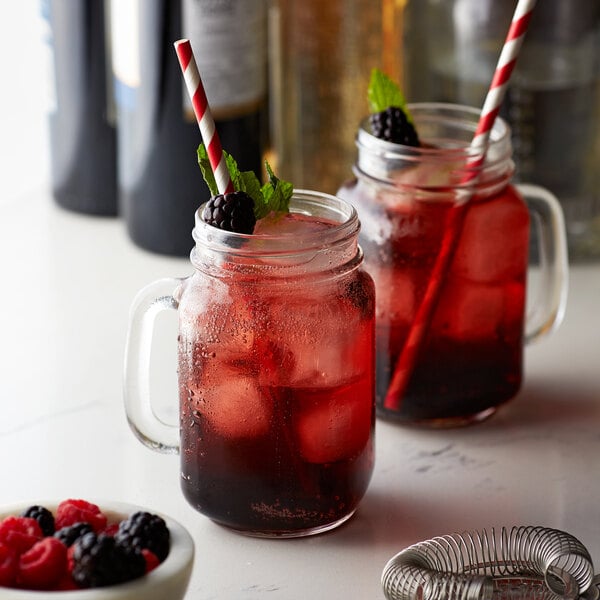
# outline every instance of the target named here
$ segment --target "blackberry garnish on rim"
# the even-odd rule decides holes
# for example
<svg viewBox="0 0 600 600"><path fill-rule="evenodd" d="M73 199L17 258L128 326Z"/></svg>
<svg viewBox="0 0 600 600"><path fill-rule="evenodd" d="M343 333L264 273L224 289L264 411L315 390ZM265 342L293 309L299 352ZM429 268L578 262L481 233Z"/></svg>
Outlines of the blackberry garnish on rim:
<svg viewBox="0 0 600 600"><path fill-rule="evenodd" d="M373 69L368 90L368 98L371 114L369 118L372 134L376 137L394 143L410 146L419 147L421 144L407 107L405 99L398 85L378 69Z"/></svg>
<svg viewBox="0 0 600 600"><path fill-rule="evenodd" d="M269 180L262 187L254 172L250 171L241 172L235 160L227 152L223 152L231 180L235 191L223 194L219 192L206 149L203 143L199 145L197 152L199 165L205 180L212 194L211 198L204 206L202 213L203 220L208 224L230 232L246 234L252 234L257 221L273 213L289 213L289 202L293 192L293 185L276 177L269 164L265 161L265 165Z"/></svg>

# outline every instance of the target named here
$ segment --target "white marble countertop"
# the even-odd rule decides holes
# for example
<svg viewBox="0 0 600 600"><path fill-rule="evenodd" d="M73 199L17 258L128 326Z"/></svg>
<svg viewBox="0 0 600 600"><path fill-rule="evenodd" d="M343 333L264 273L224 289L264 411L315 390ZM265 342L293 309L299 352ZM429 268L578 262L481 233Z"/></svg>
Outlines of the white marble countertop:
<svg viewBox="0 0 600 600"><path fill-rule="evenodd" d="M2 291L0 298L0 504L32 499L78 497L94 499L111 498L141 504L174 516L191 530L198 548L189 599L228 599L383 598L379 577L387 560L407 545L441 534L501 525L534 524L564 529L580 539L600 565L600 264L572 268L569 301L564 323L556 333L526 351L526 382L518 397L489 421L470 428L446 431L412 430L378 421L375 472L369 490L353 520L335 532L300 540L258 540L231 533L193 511L179 492L177 456L159 455L142 446L128 429L122 405L121 380L128 307L138 288L162 276L186 276L191 270L187 260L156 256L132 246L121 220L87 217L60 210L43 187L0 204L0 255L2 259ZM174 321L159 322L154 389L173 401L167 413L176 411Z"/></svg>

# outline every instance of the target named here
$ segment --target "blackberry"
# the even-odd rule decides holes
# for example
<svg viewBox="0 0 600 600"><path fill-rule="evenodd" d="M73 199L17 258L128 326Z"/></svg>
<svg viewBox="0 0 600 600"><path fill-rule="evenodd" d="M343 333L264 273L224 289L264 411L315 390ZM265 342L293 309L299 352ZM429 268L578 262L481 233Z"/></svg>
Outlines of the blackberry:
<svg viewBox="0 0 600 600"><path fill-rule="evenodd" d="M210 199L205 206L203 213L203 219L206 223L227 231L239 233L252 234L256 223L256 218L254 214L254 200L247 194L241 191L237 191L226 194L217 194Z"/></svg>
<svg viewBox="0 0 600 600"><path fill-rule="evenodd" d="M52 536L55 531L55 520L53 515L50 510L42 506L34 505L28 508L21 513L21 517L34 518L38 523L44 536Z"/></svg>
<svg viewBox="0 0 600 600"><path fill-rule="evenodd" d="M104 534L96 534L92 532L84 535L75 542L72 555L73 561L72 577L76 584L83 588L103 587L121 583L143 576L145 572L145 559L139 550L121 545L111 536Z"/></svg>
<svg viewBox="0 0 600 600"><path fill-rule="evenodd" d="M418 147L420 143L417 133L412 123L410 123L404 111L398 107L389 107L384 111L370 115L371 130L374 136L387 141L399 144Z"/></svg>
<svg viewBox="0 0 600 600"><path fill-rule="evenodd" d="M147 549L154 553L161 562L165 559L169 552L170 544L170 532L165 522L160 516L151 514L144 511L138 511L125 520L121 521L119 528L115 536L118 543L138 550Z"/></svg>
<svg viewBox="0 0 600 600"><path fill-rule="evenodd" d="M93 527L88 523L80 522L72 525L64 527L54 533L54 537L60 540L65 546L69 547L73 545L79 538L88 533L93 532Z"/></svg>

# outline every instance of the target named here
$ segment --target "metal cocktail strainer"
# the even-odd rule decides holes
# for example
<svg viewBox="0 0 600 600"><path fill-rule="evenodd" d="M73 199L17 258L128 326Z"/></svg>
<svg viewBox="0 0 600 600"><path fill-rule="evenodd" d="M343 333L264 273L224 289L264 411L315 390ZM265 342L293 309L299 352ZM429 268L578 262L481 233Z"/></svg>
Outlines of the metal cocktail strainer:
<svg viewBox="0 0 600 600"><path fill-rule="evenodd" d="M383 589L387 600L559 600L599 600L600 575L594 577L592 560L587 550L579 540L561 530L532 526L515 526L510 529L474 531L437 537L413 545L396 554L385 566L382 576Z"/></svg>

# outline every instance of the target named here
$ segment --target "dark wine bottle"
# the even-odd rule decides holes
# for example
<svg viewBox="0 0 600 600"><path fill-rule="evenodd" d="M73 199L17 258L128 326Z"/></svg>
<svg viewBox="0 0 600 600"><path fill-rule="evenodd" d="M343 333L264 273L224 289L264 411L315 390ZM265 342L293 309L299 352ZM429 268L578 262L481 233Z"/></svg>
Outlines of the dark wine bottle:
<svg viewBox="0 0 600 600"><path fill-rule="evenodd" d="M195 212L210 196L198 165L196 150L202 139L189 99L173 43L183 37L190 39L223 148L236 159L241 170L252 170L260 176L265 127L266 53L266 3L262 0L146 0L142 3L121 0L112 3L111 14L113 49L113 64L118 121L119 189L122 211L130 238L140 247L161 254L187 256L193 246L192 233Z"/></svg>
<svg viewBox="0 0 600 600"><path fill-rule="evenodd" d="M42 16L47 22L47 39L51 53L51 84L49 126L51 177L52 192L55 200L63 208L87 214L113 216L117 214L116 136L114 119L110 119L111 90L107 90L109 69L106 47L104 0L42 0Z"/></svg>

